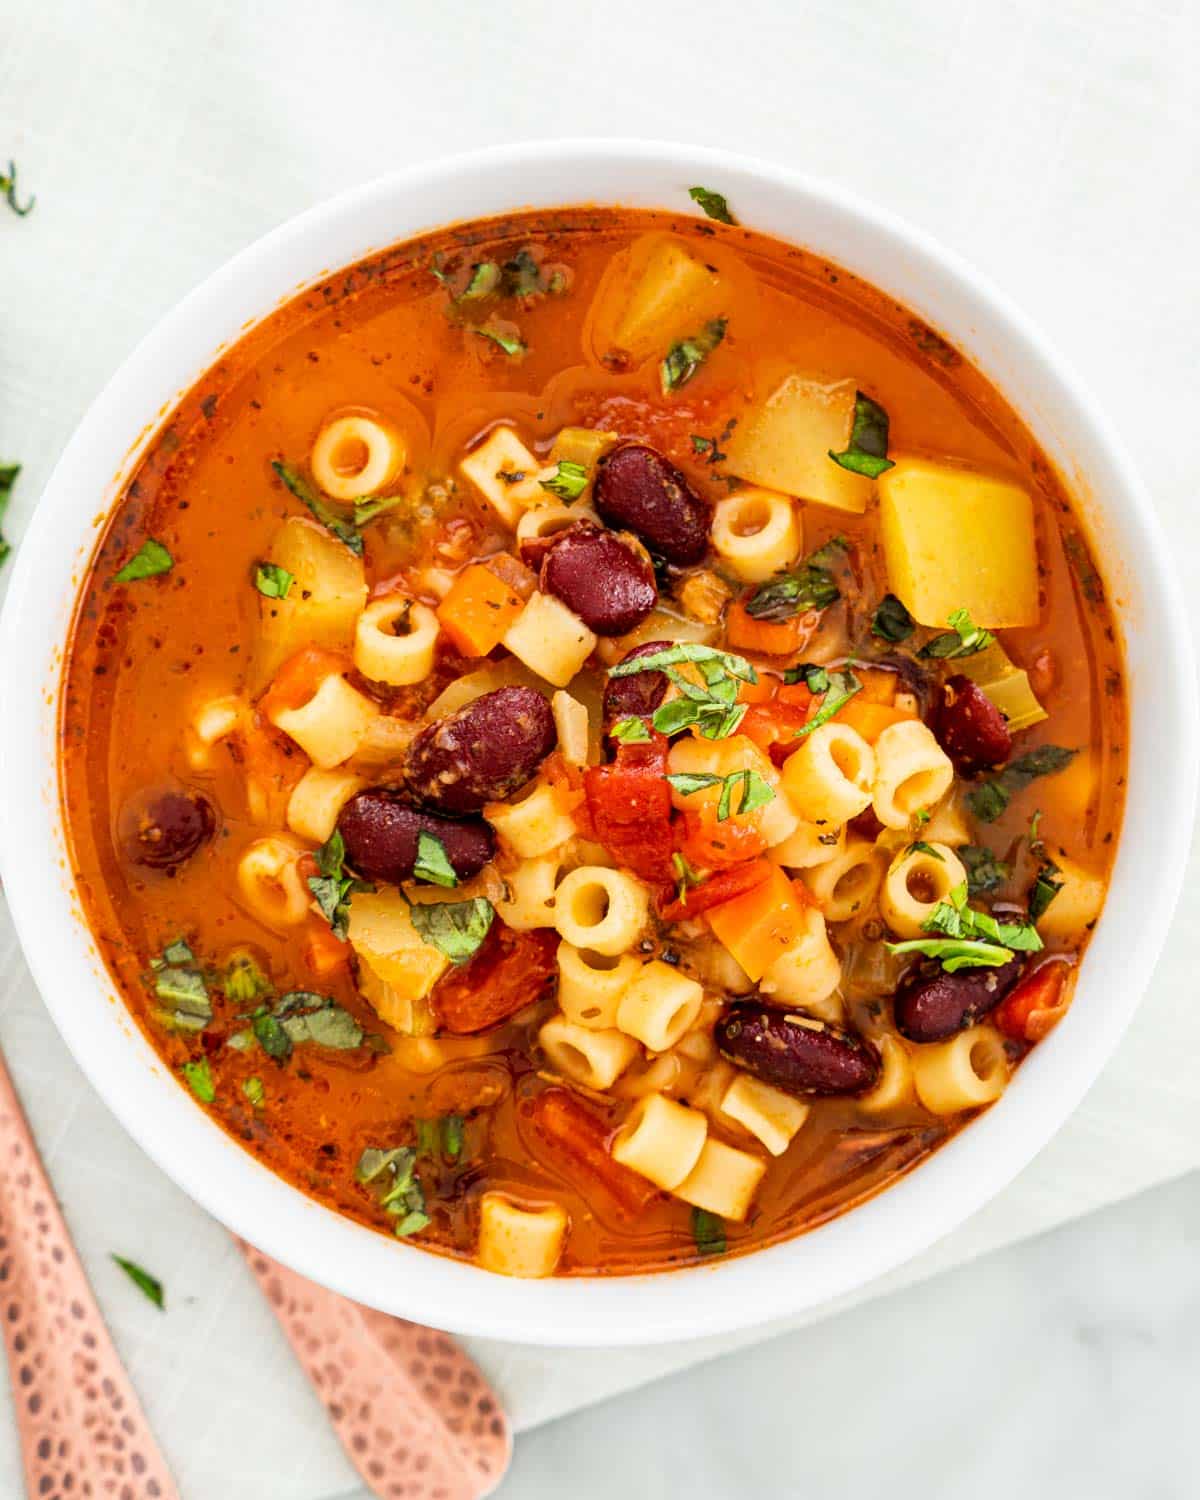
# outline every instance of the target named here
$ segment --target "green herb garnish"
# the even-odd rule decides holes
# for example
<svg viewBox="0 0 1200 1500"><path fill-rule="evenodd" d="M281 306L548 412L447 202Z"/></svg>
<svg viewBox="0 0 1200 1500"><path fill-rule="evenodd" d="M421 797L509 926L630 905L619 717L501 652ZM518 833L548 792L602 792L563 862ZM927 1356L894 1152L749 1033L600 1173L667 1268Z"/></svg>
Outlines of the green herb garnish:
<svg viewBox="0 0 1200 1500"><path fill-rule="evenodd" d="M728 225L733 225L737 222L729 210L726 199L723 195L700 186L694 186L688 189L690 198L699 205L707 217Z"/></svg>
<svg viewBox="0 0 1200 1500"><path fill-rule="evenodd" d="M729 419L721 432L711 437L695 434L689 436L694 453L705 460L708 465L714 465L726 461L728 454L719 446L728 440L737 424L737 417Z"/></svg>
<svg viewBox="0 0 1200 1500"><path fill-rule="evenodd" d="M207 1058L182 1064L181 1072L196 1098L206 1104L211 1104L215 1098L215 1087Z"/></svg>
<svg viewBox="0 0 1200 1500"><path fill-rule="evenodd" d="M923 841L914 841L907 846L906 855L910 855L917 851L944 863L944 856L928 843Z"/></svg>
<svg viewBox="0 0 1200 1500"><path fill-rule="evenodd" d="M254 1001L271 993L273 988L270 981L250 955L239 952L230 959L221 985L227 998L232 1001L242 1003Z"/></svg>
<svg viewBox="0 0 1200 1500"><path fill-rule="evenodd" d="M738 681L757 682L757 675L749 662L737 655L698 643L681 642L657 652L621 663L610 670L610 677L634 675L642 671L662 670L678 689L679 697L664 702L653 713L651 721L655 729L668 737L694 725L702 737L715 740L734 734L744 718L747 705L737 701ZM694 665L704 682L702 687L676 669L683 664Z"/></svg>
<svg viewBox="0 0 1200 1500"><path fill-rule="evenodd" d="M520 357L526 353L528 347L517 334L510 334L497 326L485 324L475 327L472 331L481 337L493 342L509 357Z"/></svg>
<svg viewBox="0 0 1200 1500"><path fill-rule="evenodd" d="M887 457L889 429L889 419L887 413L881 406L859 391L856 395L855 408L849 447L839 454L829 449L828 456L836 463L850 471L873 479L895 465Z"/></svg>
<svg viewBox="0 0 1200 1500"><path fill-rule="evenodd" d="M793 737L799 739L805 738L831 719L862 689L863 684L848 668L828 673L828 685L816 714L796 730Z"/></svg>
<svg viewBox="0 0 1200 1500"><path fill-rule="evenodd" d="M0 465L0 523L2 523L10 500L12 491L21 468L19 464ZM0 534L0 564L4 561L12 550L10 545Z"/></svg>
<svg viewBox="0 0 1200 1500"><path fill-rule="evenodd" d="M258 592L266 598L286 599L294 581L294 575L277 564L269 563L259 563L256 568L254 576L254 585Z"/></svg>
<svg viewBox="0 0 1200 1500"><path fill-rule="evenodd" d="M410 916L414 927L423 941L436 948L454 964L460 965L469 961L479 949L491 928L495 913L491 902L482 897L454 903L410 903Z"/></svg>
<svg viewBox="0 0 1200 1500"><path fill-rule="evenodd" d="M1030 852L1040 861L1027 900L1030 919L1036 923L1059 893L1066 882L1060 878L1062 873L1060 868L1050 857L1045 844L1039 833L1039 824L1043 813L1039 809L1031 819L1029 837Z"/></svg>
<svg viewBox="0 0 1200 1500"><path fill-rule="evenodd" d="M965 968L980 967L998 967L1010 961L1014 955L1008 948L982 941L929 938L895 943L888 942L885 946L894 954L917 953L940 961L946 972L953 973Z"/></svg>
<svg viewBox="0 0 1200 1500"><path fill-rule="evenodd" d="M447 1115L441 1121L442 1137L442 1148L445 1155L453 1161L461 1157L465 1145L464 1118L459 1115Z"/></svg>
<svg viewBox="0 0 1200 1500"><path fill-rule="evenodd" d="M242 1082L242 1092L255 1110L261 1109L264 1103L265 1093L261 1077L251 1076Z"/></svg>
<svg viewBox="0 0 1200 1500"><path fill-rule="evenodd" d="M786 684L793 685L803 682L814 695L822 694L828 690L830 683L829 672L825 667L815 664L803 663L785 671L783 680Z"/></svg>
<svg viewBox="0 0 1200 1500"><path fill-rule="evenodd" d="M688 889L698 886L703 883L702 877L698 875L681 853L675 852L671 857L677 879L676 892L677 899L686 906Z"/></svg>
<svg viewBox="0 0 1200 1500"><path fill-rule="evenodd" d="M449 1115L436 1119L416 1119L415 1124L417 1157L435 1158L442 1155L451 1160L456 1160L462 1153L464 1142L464 1121L461 1115Z"/></svg>
<svg viewBox="0 0 1200 1500"><path fill-rule="evenodd" d="M178 939L165 946L160 957L151 961L154 994L166 1007L160 1014L160 1019L172 1029L196 1032L202 1031L212 1019L213 1013L207 983L190 947L184 939Z"/></svg>
<svg viewBox="0 0 1200 1500"><path fill-rule="evenodd" d="M960 859L967 871L968 879L968 895L973 896L984 894L999 887L1010 877L1010 867L991 850L983 846L967 845L956 850Z"/></svg>
<svg viewBox="0 0 1200 1500"><path fill-rule="evenodd" d="M895 595L889 593L884 596L875 612L871 627L872 634L892 643L898 643L910 637L915 628L915 623L909 611Z"/></svg>
<svg viewBox="0 0 1200 1500"><path fill-rule="evenodd" d="M586 487L588 480L588 472L585 466L570 460L559 460L554 474L551 478L539 480L540 487L559 498L569 505L579 498Z"/></svg>
<svg viewBox="0 0 1200 1500"><path fill-rule="evenodd" d="M11 210L20 217L28 215L32 210L37 199L32 195L22 206L17 200L17 168L15 162L10 159L6 173L0 173L0 194Z"/></svg>
<svg viewBox="0 0 1200 1500"><path fill-rule="evenodd" d="M363 1044L364 1035L360 1026L351 1014L329 997L316 992L296 990L282 995L271 1010L261 1007L251 1018L251 1031L267 1055L282 1064L289 1059L295 1046L311 1043L335 1050L354 1050Z"/></svg>
<svg viewBox="0 0 1200 1500"><path fill-rule="evenodd" d="M353 501L353 525L360 530L368 525L380 516L402 504L406 497L401 495L386 497L364 497Z"/></svg>
<svg viewBox="0 0 1200 1500"><path fill-rule="evenodd" d="M416 1152L412 1147L387 1148L368 1147L362 1153L356 1168L356 1179L364 1185L374 1187L381 1208L396 1220L394 1231L398 1237L406 1237L423 1229L429 1224L423 1189L415 1174Z"/></svg>
<svg viewBox="0 0 1200 1500"><path fill-rule="evenodd" d="M1022 920L1010 921L998 920L990 914L977 911L968 905L968 885L963 881L951 891L947 900L938 902L930 916L922 923L923 930L951 938L988 941L1013 951L1037 952L1044 946L1032 923Z"/></svg>
<svg viewBox="0 0 1200 1500"><path fill-rule="evenodd" d="M122 584L160 575L170 571L175 563L168 549L161 542L149 537L137 552L114 576L114 582Z"/></svg>
<svg viewBox="0 0 1200 1500"><path fill-rule="evenodd" d="M674 343L660 364L660 377L662 393L667 394L678 389L691 380L708 357L719 345L725 336L728 322L723 316L707 321L702 332Z"/></svg>
<svg viewBox="0 0 1200 1500"><path fill-rule="evenodd" d="M115 1254L110 1255L114 1262L155 1306L161 1310L165 1310L165 1295L162 1283L135 1262Z"/></svg>
<svg viewBox="0 0 1200 1500"><path fill-rule="evenodd" d="M413 869L414 878L445 887L452 888L458 884L458 877L448 858L444 844L441 839L425 831L419 831L417 856Z"/></svg>
<svg viewBox="0 0 1200 1500"><path fill-rule="evenodd" d="M354 893L373 891L373 886L344 873L345 846L340 830L335 828L329 839L314 853L320 874L308 877L307 885L335 936L344 941L347 935L350 899Z"/></svg>
<svg viewBox="0 0 1200 1500"><path fill-rule="evenodd" d="M502 277L501 267L494 261L487 261L473 264L466 287L455 300L459 302L478 300L488 296L499 287Z"/></svg>
<svg viewBox="0 0 1200 1500"><path fill-rule="evenodd" d="M652 737L650 729L641 717L629 717L618 721L611 727L610 736L622 743L649 743Z"/></svg>
<svg viewBox="0 0 1200 1500"><path fill-rule="evenodd" d="M953 659L977 654L994 644L995 636L988 631L973 624L967 609L959 609L949 614L948 621L953 630L934 637L921 648L918 654L924 658Z"/></svg>
<svg viewBox="0 0 1200 1500"><path fill-rule="evenodd" d="M792 572L779 575L759 586L745 604L746 612L756 619L778 622L812 610L824 610L840 596L840 589L830 566L840 552L844 552L847 544L843 537L835 537L824 544Z"/></svg>
<svg viewBox="0 0 1200 1500"><path fill-rule="evenodd" d="M282 462L273 461L271 467L289 491L304 504L316 520L356 555L361 556L363 552L363 539L353 525L334 510L304 479L299 473Z"/></svg>
<svg viewBox="0 0 1200 1500"><path fill-rule="evenodd" d="M721 790L718 802L717 821L722 822L731 816L747 814L774 800L775 791L757 772L747 769L722 776L710 773L676 773L667 775L666 782L685 797L707 789L719 786ZM735 792L740 789L740 799L736 808L732 805Z"/></svg>
<svg viewBox="0 0 1200 1500"><path fill-rule="evenodd" d="M692 1234L698 1253L703 1256L724 1254L728 1248L723 1220L718 1216L698 1207L694 1207L691 1214Z"/></svg>
<svg viewBox="0 0 1200 1500"><path fill-rule="evenodd" d="M1063 770L1077 754L1076 750L1048 744L1034 748L1016 759L997 775L984 781L967 795L967 803L974 816L984 822L993 822L1006 810L1012 797L1037 779Z"/></svg>

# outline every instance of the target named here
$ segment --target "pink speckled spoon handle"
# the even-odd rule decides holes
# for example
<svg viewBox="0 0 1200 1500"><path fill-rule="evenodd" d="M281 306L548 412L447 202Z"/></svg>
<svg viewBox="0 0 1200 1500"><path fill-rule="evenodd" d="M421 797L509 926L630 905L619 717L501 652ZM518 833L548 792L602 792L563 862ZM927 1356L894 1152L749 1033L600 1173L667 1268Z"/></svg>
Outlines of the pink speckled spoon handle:
<svg viewBox="0 0 1200 1500"><path fill-rule="evenodd" d="M178 1500L178 1493L99 1312L42 1165L8 1071L0 1057L0 1314L8 1357L28 1495L43 1500Z"/></svg>
<svg viewBox="0 0 1200 1500"><path fill-rule="evenodd" d="M478 1500L498 1486L511 1457L511 1437L505 1413L479 1369L448 1335L365 1308L312 1283L239 1240L241 1248L322 1402L350 1459L372 1492L384 1500Z"/></svg>

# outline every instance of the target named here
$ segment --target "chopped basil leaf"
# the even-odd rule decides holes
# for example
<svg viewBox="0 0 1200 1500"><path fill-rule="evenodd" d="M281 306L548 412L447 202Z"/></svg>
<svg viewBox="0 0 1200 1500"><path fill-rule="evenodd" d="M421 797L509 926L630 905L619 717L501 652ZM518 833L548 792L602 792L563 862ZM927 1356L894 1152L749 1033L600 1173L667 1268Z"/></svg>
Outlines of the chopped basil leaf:
<svg viewBox="0 0 1200 1500"><path fill-rule="evenodd" d="M540 266L537 260L528 248L523 247L504 265L505 291L507 295L520 298L533 296L544 290L549 289L549 282L544 283Z"/></svg>
<svg viewBox="0 0 1200 1500"><path fill-rule="evenodd" d="M445 1155L455 1161L461 1157L464 1147L464 1121L461 1115L448 1115L442 1119L442 1148Z"/></svg>
<svg viewBox="0 0 1200 1500"><path fill-rule="evenodd" d="M215 1098L215 1088L207 1058L196 1061L190 1061L183 1064L181 1071L193 1093L202 1103L211 1104Z"/></svg>
<svg viewBox="0 0 1200 1500"><path fill-rule="evenodd" d="M185 939L180 938L165 946L162 952L161 960L164 965L190 965L195 963L195 954Z"/></svg>
<svg viewBox="0 0 1200 1500"><path fill-rule="evenodd" d="M727 1248L726 1236L723 1221L720 1217L706 1210L697 1207L692 1209L691 1217L693 1238L698 1252L703 1256L725 1253Z"/></svg>
<svg viewBox="0 0 1200 1500"><path fill-rule="evenodd" d="M672 863L677 879L676 894L679 901L686 905L688 889L699 885L703 883L702 879L692 868L682 853L676 852L672 854Z"/></svg>
<svg viewBox="0 0 1200 1500"><path fill-rule="evenodd" d="M953 628L951 632L941 634L933 638L920 649L919 655L926 658L953 659L977 654L994 644L995 638L990 632L974 625L967 610L959 609L950 614L947 621Z"/></svg>
<svg viewBox="0 0 1200 1500"><path fill-rule="evenodd" d="M968 895L975 896L984 894L1002 885L1010 876L1010 867L991 850L983 846L965 845L956 851L967 871L968 879Z"/></svg>
<svg viewBox="0 0 1200 1500"><path fill-rule="evenodd" d="M458 877L448 858L444 844L441 839L425 831L418 833L418 849L413 871L414 877L443 887L453 888L458 884Z"/></svg>
<svg viewBox="0 0 1200 1500"><path fill-rule="evenodd" d="M884 944L892 954L916 953L939 960L946 971L953 974L963 968L1002 966L1014 956L1008 948L981 941L975 941L931 938Z"/></svg>
<svg viewBox="0 0 1200 1500"><path fill-rule="evenodd" d="M361 1184L374 1186L381 1208L396 1220L394 1231L399 1237L405 1237L426 1227L430 1221L425 1209L424 1192L415 1173L416 1151L409 1147L385 1149L370 1146L363 1151L356 1168L356 1178Z"/></svg>
<svg viewBox="0 0 1200 1500"><path fill-rule="evenodd" d="M737 222L729 210L726 199L723 195L700 186L694 186L688 189L690 198L699 205L707 217L728 225L733 225Z"/></svg>
<svg viewBox="0 0 1200 1500"><path fill-rule="evenodd" d="M672 345L660 366L661 389L665 395L677 389L691 380L708 357L719 345L725 336L728 321L723 316L707 322L700 333L676 342Z"/></svg>
<svg viewBox="0 0 1200 1500"><path fill-rule="evenodd" d="M356 528L362 529L383 514L404 503L405 496L398 495L387 497L365 497L355 500L353 504L353 521Z"/></svg>
<svg viewBox="0 0 1200 1500"><path fill-rule="evenodd" d="M456 300L461 302L481 299L489 295L499 287L502 277L501 267L494 261L489 260L472 265L469 279L465 288Z"/></svg>
<svg viewBox="0 0 1200 1500"><path fill-rule="evenodd" d="M410 915L414 928L426 943L436 948L456 965L467 963L478 950L490 930L495 914L493 906L486 898L477 897L471 900L454 903L415 903L410 906Z"/></svg>
<svg viewBox="0 0 1200 1500"><path fill-rule="evenodd" d="M18 464L0 464L0 522L2 522L10 499L12 490L22 467ZM11 551L11 545L0 534L0 562L4 561Z"/></svg>
<svg viewBox="0 0 1200 1500"><path fill-rule="evenodd" d="M230 1001L241 1002L254 1001L272 992L272 983L249 954L240 953L234 955L229 961L222 984L225 995Z"/></svg>
<svg viewBox="0 0 1200 1500"><path fill-rule="evenodd" d="M622 743L648 743L651 739L651 731L643 719L636 717L629 717L616 722L610 731L611 737Z"/></svg>
<svg viewBox="0 0 1200 1500"><path fill-rule="evenodd" d="M527 347L518 334L511 334L499 327L485 324L474 328L473 332L497 345L509 357L519 357L527 353Z"/></svg>
<svg viewBox="0 0 1200 1500"><path fill-rule="evenodd" d="M828 456L845 469L873 479L895 465L887 457L889 429L889 418L884 408L860 391L856 393L855 409L849 445L841 454L829 449Z"/></svg>
<svg viewBox="0 0 1200 1500"><path fill-rule="evenodd" d="M416 1119L416 1156L434 1158L443 1155L449 1159L454 1160L461 1156L464 1143L464 1121L462 1115L448 1115L439 1119Z"/></svg>
<svg viewBox="0 0 1200 1500"><path fill-rule="evenodd" d="M127 583L164 574L172 569L174 561L168 549L160 542L153 538L148 538L137 552L114 576L114 582Z"/></svg>
<svg viewBox="0 0 1200 1500"><path fill-rule="evenodd" d="M286 1062L290 1057L293 1049L291 1039L278 1019L268 1012L264 1011L252 1019L251 1027L253 1034L268 1056L279 1062Z"/></svg>
<svg viewBox="0 0 1200 1500"><path fill-rule="evenodd" d="M165 1297L162 1283L132 1260L114 1254L110 1255L114 1262L155 1306L161 1310L165 1310Z"/></svg>
<svg viewBox="0 0 1200 1500"><path fill-rule="evenodd" d="M913 618L905 606L894 594L888 593L882 599L873 617L871 629L874 635L890 642L896 643L906 640L913 632L916 626Z"/></svg>
<svg viewBox="0 0 1200 1500"><path fill-rule="evenodd" d="M914 815L914 820L919 828L930 822L932 814L929 808L919 808Z"/></svg>
<svg viewBox="0 0 1200 1500"><path fill-rule="evenodd" d="M1060 877L1062 872L1057 865L1050 860L1039 866L1028 896L1028 909L1031 920L1036 923L1044 914L1047 909L1062 889L1065 883Z"/></svg>
<svg viewBox="0 0 1200 1500"><path fill-rule="evenodd" d="M151 961L154 995L166 1005L159 1018L171 1029L196 1032L202 1031L212 1019L213 1011L206 981L189 944L184 939L177 939L164 947L160 958Z"/></svg>
<svg viewBox="0 0 1200 1500"><path fill-rule="evenodd" d="M294 992L309 1000L316 998L323 1002L317 1009L286 1015L281 1022L282 1028L293 1045L311 1043L335 1050L354 1050L362 1045L364 1037L361 1027L352 1015L335 1002L325 997L314 997L306 992ZM285 995L280 1003L285 1003L290 997Z"/></svg>
<svg viewBox="0 0 1200 1500"><path fill-rule="evenodd" d="M305 505L316 520L356 555L361 556L363 552L363 540L354 526L342 517L293 469L279 461L273 461L271 466L286 488Z"/></svg>
<svg viewBox="0 0 1200 1500"><path fill-rule="evenodd" d="M783 679L786 684L792 685L803 682L813 694L821 694L828 690L830 683L829 673L825 667L813 664L801 664L785 671Z"/></svg>
<svg viewBox="0 0 1200 1500"><path fill-rule="evenodd" d="M930 916L921 923L923 929L949 938L990 941L1010 950L1033 952L1042 949L1042 941L1031 923L1023 920L1011 921L998 920L990 914L976 911L968 905L968 885L964 881L951 891L947 900L938 902Z"/></svg>
<svg viewBox="0 0 1200 1500"><path fill-rule="evenodd" d="M718 803L717 822L726 821L732 814L740 815L751 812L773 800L776 793L758 773L748 769L723 776L710 773L675 773L667 775L666 781L684 797L720 785L721 791ZM732 805L734 791L740 787L740 798L736 810Z"/></svg>
<svg viewBox="0 0 1200 1500"><path fill-rule="evenodd" d="M254 584L259 593L268 598L286 599L294 581L294 575L277 564L263 563L257 566L254 576Z"/></svg>
<svg viewBox="0 0 1200 1500"><path fill-rule="evenodd" d="M9 160L7 173L0 173L0 194L11 210L20 217L24 217L32 211L36 201L35 196L30 196L22 206L17 200L17 169L15 161Z"/></svg>
<svg viewBox="0 0 1200 1500"><path fill-rule="evenodd" d="M729 419L721 432L711 437L691 433L690 439L693 451L698 456L703 458L708 465L715 465L725 461L728 455L719 445L728 440L737 424L737 417Z"/></svg>
<svg viewBox="0 0 1200 1500"><path fill-rule="evenodd" d="M569 505L580 497L588 482L588 472L585 466L570 460L560 460L557 464L556 473L549 479L539 480L540 487L559 498Z"/></svg>
<svg viewBox="0 0 1200 1500"><path fill-rule="evenodd" d="M848 545L843 537L835 537L814 552L793 572L779 575L759 586L745 604L746 612L756 619L778 622L812 610L824 610L840 596L840 588L829 566Z"/></svg>
<svg viewBox="0 0 1200 1500"><path fill-rule="evenodd" d="M255 1109L261 1109L264 1103L265 1093L262 1081L258 1076L251 1076L242 1082L242 1092L250 1103Z"/></svg>
<svg viewBox="0 0 1200 1500"><path fill-rule="evenodd" d="M434 1119L419 1118L415 1120L416 1150L418 1157L431 1157L436 1155L440 1149L439 1142L439 1121Z"/></svg>
<svg viewBox="0 0 1200 1500"><path fill-rule="evenodd" d="M666 782L685 797L712 787L723 784L726 778L712 773L673 773L666 776Z"/></svg>
<svg viewBox="0 0 1200 1500"><path fill-rule="evenodd" d="M1076 754L1076 750L1049 744L1034 748L1016 759L997 775L984 781L967 796L968 806L975 817L984 822L993 822L1005 811L1012 797L1040 777L1057 773L1065 768Z"/></svg>
<svg viewBox="0 0 1200 1500"><path fill-rule="evenodd" d="M854 696L862 689L863 685L848 668L829 673L829 684L817 713L796 731L793 737L798 739L805 738L831 719Z"/></svg>
<svg viewBox="0 0 1200 1500"><path fill-rule="evenodd" d="M752 665L742 657L710 646L692 642L678 642L659 651L625 661L609 669L609 678L618 678L646 671L660 670L680 664L715 665L728 675L751 684L758 683L757 675Z"/></svg>
<svg viewBox="0 0 1200 1500"><path fill-rule="evenodd" d="M907 845L906 854L917 852L922 853L944 863L944 856L928 843L921 841L915 841Z"/></svg>
<svg viewBox="0 0 1200 1500"><path fill-rule="evenodd" d="M345 845L340 831L335 828L329 839L316 851L315 856L320 874L308 877L307 885L335 936L344 941L347 935L350 899L354 893L374 891L373 885L344 874Z"/></svg>
<svg viewBox="0 0 1200 1500"><path fill-rule="evenodd" d="M663 670L679 692L679 696L662 704L654 712L651 721L655 729L669 737L693 725L703 738L722 739L737 731L748 705L738 702L738 681L757 682L753 666L740 656L698 643L681 642L645 656L626 661L610 669L610 678L634 675L643 671ZM703 680L703 687L677 670L677 665L693 665Z"/></svg>

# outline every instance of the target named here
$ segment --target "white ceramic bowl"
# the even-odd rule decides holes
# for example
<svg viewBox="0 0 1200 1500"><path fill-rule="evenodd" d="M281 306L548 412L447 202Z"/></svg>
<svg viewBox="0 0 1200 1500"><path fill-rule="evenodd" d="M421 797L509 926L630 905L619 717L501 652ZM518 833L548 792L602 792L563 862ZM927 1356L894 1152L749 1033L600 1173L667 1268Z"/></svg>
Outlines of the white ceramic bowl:
<svg viewBox="0 0 1200 1500"><path fill-rule="evenodd" d="M1006 1185L1062 1124L1109 1057L1151 976L1180 888L1194 812L1197 711L1190 638L1164 539L1139 479L1080 383L1023 318L967 267L909 227L831 187L777 167L711 151L649 143L591 141L509 147L408 170L355 189L292 220L247 249L184 300L137 349L95 403L65 450L17 556L0 631L4 712L0 730L2 860L6 892L35 979L78 1063L134 1138L167 1173L230 1228L298 1271L367 1304L452 1330L547 1344L629 1344L708 1334L791 1314L850 1290L924 1250ZM393 242L445 223L519 208L594 202L693 210L685 190L697 182L724 192L745 224L811 248L891 293L967 353L1013 403L1067 479L1089 526L1123 632L1133 725L1126 822L1106 909L1084 962L1074 1005L1067 1018L1021 1067L1005 1097L904 1180L831 1224L750 1256L669 1274L517 1283L403 1245L323 1209L259 1165L215 1124L159 1062L115 994L74 898L59 808L56 767L57 678L76 588L97 536L96 517L111 503L148 435L175 399L247 325L326 272Z"/></svg>

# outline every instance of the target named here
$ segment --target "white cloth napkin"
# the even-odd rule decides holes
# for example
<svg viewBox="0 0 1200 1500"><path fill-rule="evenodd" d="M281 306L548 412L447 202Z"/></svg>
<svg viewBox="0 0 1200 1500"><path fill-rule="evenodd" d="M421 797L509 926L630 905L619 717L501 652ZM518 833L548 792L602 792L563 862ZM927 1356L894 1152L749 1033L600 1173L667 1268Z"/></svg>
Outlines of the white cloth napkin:
<svg viewBox="0 0 1200 1500"><path fill-rule="evenodd" d="M400 164L502 140L572 134L637 134L721 144L835 178L917 221L991 274L1082 368L1141 464L1168 525L1186 584L1199 583L1195 437L1200 151L1200 11L1192 0L911 0L739 0L615 0L589 8L542 0L489 5L421 0L91 0L0 0L0 166L12 155L38 207L20 222L0 206L0 457L26 464L4 531L17 543L49 469L87 403L143 332L198 279L258 234L321 197ZM226 1233L191 1204L125 1137L67 1055L33 989L5 916L0 917L0 1035L67 1217L117 1341L186 1496L247 1500L326 1500L358 1490L316 1403ZM1198 1165L1200 1020L1194 978L1200 911L1194 865L1187 896L1151 992L1118 1055L1069 1126L1010 1190L937 1249L861 1295L945 1268ZM473 1343L521 1428L734 1346L735 1338L646 1350L579 1353ZM146 1303L107 1258L112 1251L139 1259L167 1283L166 1315ZM18 1495L21 1475L12 1428L0 1421L0 1495Z"/></svg>

